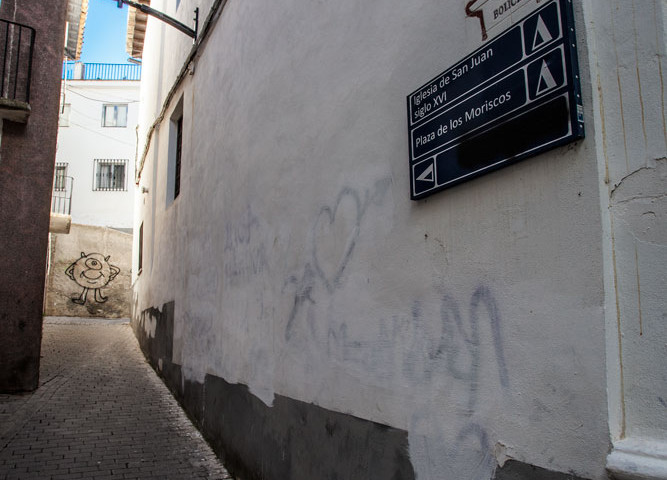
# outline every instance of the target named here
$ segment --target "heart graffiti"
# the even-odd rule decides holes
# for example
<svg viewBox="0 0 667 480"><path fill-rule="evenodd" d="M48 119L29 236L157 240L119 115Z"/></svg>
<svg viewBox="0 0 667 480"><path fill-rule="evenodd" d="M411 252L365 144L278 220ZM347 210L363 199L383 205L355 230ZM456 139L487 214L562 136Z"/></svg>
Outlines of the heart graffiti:
<svg viewBox="0 0 667 480"><path fill-rule="evenodd" d="M285 281L285 287L291 286L295 287L294 300L285 331L285 337L289 342L299 312L306 303L313 304L312 293L321 284L328 294L334 294L341 285L343 274L354 254L364 218L370 205L380 205L391 183L391 179L385 178L376 182L373 188L363 193L363 199L359 191L349 187L342 188L333 206L325 206L320 209L312 228L312 247L310 260L305 264L301 275L292 275Z"/></svg>

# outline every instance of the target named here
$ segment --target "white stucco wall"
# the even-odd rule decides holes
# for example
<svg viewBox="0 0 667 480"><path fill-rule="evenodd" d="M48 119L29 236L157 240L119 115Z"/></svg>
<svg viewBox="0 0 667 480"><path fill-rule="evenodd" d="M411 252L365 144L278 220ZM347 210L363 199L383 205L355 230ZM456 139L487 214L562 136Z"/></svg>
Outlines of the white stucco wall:
<svg viewBox="0 0 667 480"><path fill-rule="evenodd" d="M59 126L56 162L68 163L67 175L75 178L72 196L72 221L80 224L129 229L133 227L133 215L135 187L134 179L137 138L137 123L139 108L139 95L140 83L136 81L68 80L65 85L65 103L70 104L69 126ZM127 191L94 191L95 168L94 159L126 159ZM127 127L102 127L102 109L104 104L127 104Z"/></svg>
<svg viewBox="0 0 667 480"><path fill-rule="evenodd" d="M418 478L484 479L507 457L592 479L603 479L611 442L634 432L665 440L665 409L655 403L664 389L664 324L665 234L664 98L659 66L664 53L664 2L585 1L575 3L587 139L546 153L417 202L410 201L405 96L482 44L479 22L465 16L465 2L372 2L241 2L230 0L151 140L140 182L149 192L138 198L136 228L144 222L144 267L135 284L135 311L175 301L174 358L189 379L202 381L207 372L246 386L268 405L279 394L409 431L411 460ZM162 94L142 112L142 132L154 121L191 45L189 39L153 23L146 41L142 98L154 90ZM179 99L183 98L184 129L181 195L167 207L168 117ZM644 334L631 336L637 310L641 312ZM179 9L191 11L195 1L182 0ZM155 8L168 10L171 3L155 1ZM629 361L623 384L619 371Z"/></svg>
<svg viewBox="0 0 667 480"><path fill-rule="evenodd" d="M667 305L664 298L667 287L667 232L664 227L667 208L665 201L667 149L664 85L662 66L665 55L665 24L667 5L664 1L628 2L585 2L587 15L595 19L588 32L594 54L589 59L594 75L591 81L598 93L593 99L593 113L598 126L596 139L601 190L601 207L603 223L607 325L607 358L610 425L614 447L609 459L609 469L620 478L667 478L667 411L664 394L667 384L664 367L667 361L666 331Z"/></svg>

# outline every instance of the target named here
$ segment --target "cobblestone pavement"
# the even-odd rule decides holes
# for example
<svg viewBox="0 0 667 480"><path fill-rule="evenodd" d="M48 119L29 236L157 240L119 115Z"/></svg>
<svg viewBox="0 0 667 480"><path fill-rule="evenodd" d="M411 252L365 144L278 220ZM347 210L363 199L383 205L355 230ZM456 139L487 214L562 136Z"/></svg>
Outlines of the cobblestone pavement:
<svg viewBox="0 0 667 480"><path fill-rule="evenodd" d="M40 387L35 393L22 395L0 395L0 479L232 479L167 389L145 360L129 325L117 322L96 320L72 322L60 319L47 320L44 325Z"/></svg>

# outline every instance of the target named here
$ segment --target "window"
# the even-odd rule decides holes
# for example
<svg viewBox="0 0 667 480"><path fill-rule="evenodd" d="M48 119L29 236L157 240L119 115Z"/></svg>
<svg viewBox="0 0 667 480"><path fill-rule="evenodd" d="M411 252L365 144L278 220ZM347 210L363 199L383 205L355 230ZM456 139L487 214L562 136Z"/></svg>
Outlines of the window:
<svg viewBox="0 0 667 480"><path fill-rule="evenodd" d="M141 273L142 269L143 259L143 230L144 226L143 221L140 226L139 232L138 245L138 268L136 272Z"/></svg>
<svg viewBox="0 0 667 480"><path fill-rule="evenodd" d="M175 165L175 170L174 193L174 198L178 197L180 190L181 167L182 145L183 117L181 115L176 122L176 142Z"/></svg>
<svg viewBox="0 0 667 480"><path fill-rule="evenodd" d="M184 124L183 113L183 101L181 97L170 118L169 135L168 162L167 169L168 186L166 198L168 207L179 195L181 187L181 180Z"/></svg>
<svg viewBox="0 0 667 480"><path fill-rule="evenodd" d="M70 125L70 117L71 105L69 104L63 104L61 107L59 119L59 126L62 127L69 127Z"/></svg>
<svg viewBox="0 0 667 480"><path fill-rule="evenodd" d="M103 104L102 121L102 127L127 127L127 104Z"/></svg>
<svg viewBox="0 0 667 480"><path fill-rule="evenodd" d="M126 173L128 160L125 159L117 160L95 159L95 166L94 191L127 191L127 177Z"/></svg>
<svg viewBox="0 0 667 480"><path fill-rule="evenodd" d="M54 191L59 192L65 191L66 187L66 180L68 163L56 163L55 167L54 178L54 188L53 186Z"/></svg>

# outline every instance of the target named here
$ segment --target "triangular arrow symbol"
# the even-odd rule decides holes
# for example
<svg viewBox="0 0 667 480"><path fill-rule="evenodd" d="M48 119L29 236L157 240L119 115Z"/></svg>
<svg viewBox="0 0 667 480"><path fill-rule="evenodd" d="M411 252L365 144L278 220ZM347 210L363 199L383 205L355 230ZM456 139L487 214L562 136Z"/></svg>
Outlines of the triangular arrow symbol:
<svg viewBox="0 0 667 480"><path fill-rule="evenodd" d="M542 64L539 78L535 95L539 95L544 92L552 89L556 87L557 83L547 65L546 61L543 60Z"/></svg>
<svg viewBox="0 0 667 480"><path fill-rule="evenodd" d="M416 180L423 181L433 182L434 180L434 166L432 163L420 176L416 178Z"/></svg>
<svg viewBox="0 0 667 480"><path fill-rule="evenodd" d="M541 14L538 18L532 49L535 50L540 46L554 39L549 30L543 20Z"/></svg>

